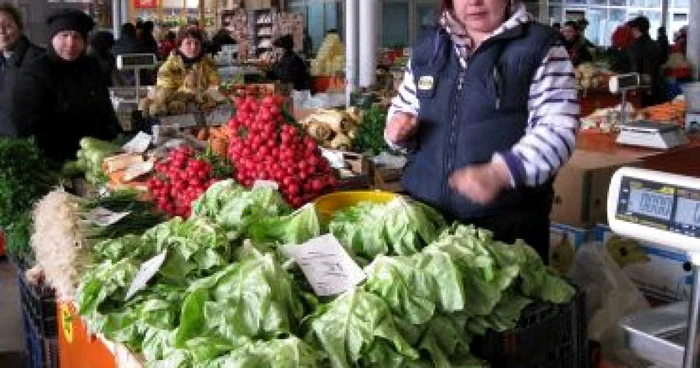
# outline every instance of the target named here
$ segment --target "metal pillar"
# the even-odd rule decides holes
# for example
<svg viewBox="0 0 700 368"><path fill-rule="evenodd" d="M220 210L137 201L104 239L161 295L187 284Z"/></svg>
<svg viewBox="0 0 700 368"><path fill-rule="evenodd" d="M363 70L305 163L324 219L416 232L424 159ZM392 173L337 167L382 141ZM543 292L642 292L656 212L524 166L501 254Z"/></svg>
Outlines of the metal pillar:
<svg viewBox="0 0 700 368"><path fill-rule="evenodd" d="M687 39L688 37L687 52L687 57L692 67L692 75L696 80L698 77L698 70L700 67L700 1L695 0L690 2L689 21Z"/></svg>
<svg viewBox="0 0 700 368"><path fill-rule="evenodd" d="M359 5L358 0L345 0L345 36L346 58L346 71L345 75L346 97L346 104L350 105L350 94L358 89L358 69L359 63L358 42L359 38L358 27L358 21Z"/></svg>
<svg viewBox="0 0 700 368"><path fill-rule="evenodd" d="M359 83L360 87L368 87L373 85L376 81L377 52L378 46L378 35L379 3L375 0L360 0L359 5Z"/></svg>

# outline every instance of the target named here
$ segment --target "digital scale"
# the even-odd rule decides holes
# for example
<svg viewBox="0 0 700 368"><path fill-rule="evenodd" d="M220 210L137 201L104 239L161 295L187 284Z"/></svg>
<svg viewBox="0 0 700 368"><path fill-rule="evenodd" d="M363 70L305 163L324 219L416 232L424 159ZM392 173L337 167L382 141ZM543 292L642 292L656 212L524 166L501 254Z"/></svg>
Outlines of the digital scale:
<svg viewBox="0 0 700 368"><path fill-rule="evenodd" d="M155 54L124 54L122 55L118 55L116 59L116 66L118 70L134 70L135 76L135 102L138 107L140 101L140 96L139 92L140 88L140 71L144 69L152 69L157 63L157 59Z"/></svg>
<svg viewBox="0 0 700 368"><path fill-rule="evenodd" d="M636 146L659 149L668 149L683 145L688 143L688 139L679 126L675 124L639 120L620 125L620 131L615 142L618 144Z"/></svg>
<svg viewBox="0 0 700 368"><path fill-rule="evenodd" d="M620 133L617 135L616 144L636 146L658 149L668 149L689 143L687 138L679 127L673 124L660 123L640 120L636 121L628 122L626 109L627 101L626 94L630 91L639 88L643 83L646 76L641 76L637 73L631 73L612 76L609 80L609 91L614 94L621 93L621 98Z"/></svg>
<svg viewBox="0 0 700 368"><path fill-rule="evenodd" d="M629 348L641 357L651 362L665 366L673 367L694 368L699 366L700 338L699 320L700 296L698 288L700 284L700 179L638 168L625 167L618 170L612 177L609 189L607 208L608 222L613 232L622 236L655 243L667 248L688 254L692 265L693 281L691 300L667 305L662 307L644 311L622 318L620 324L625 331Z"/></svg>

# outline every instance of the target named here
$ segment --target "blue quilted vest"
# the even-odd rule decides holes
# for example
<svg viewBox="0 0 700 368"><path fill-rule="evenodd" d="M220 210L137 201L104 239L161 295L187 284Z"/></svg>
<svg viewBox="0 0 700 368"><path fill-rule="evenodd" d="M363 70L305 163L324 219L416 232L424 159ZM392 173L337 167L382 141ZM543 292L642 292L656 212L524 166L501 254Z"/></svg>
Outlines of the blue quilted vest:
<svg viewBox="0 0 700 368"><path fill-rule="evenodd" d="M528 23L486 40L470 58L466 69L461 67L451 38L443 29L430 30L414 50L411 60L417 95L420 102L419 125L415 143L417 149L409 155L402 180L402 186L411 195L438 208L447 216L463 221L496 215L505 211L526 208L551 198L552 192L551 181L537 188L522 187L505 191L493 202L484 206L471 202L450 188L448 182L451 172L469 165L489 162L495 152L506 152L523 137L528 121L527 105L531 81L547 52L559 39L559 35L551 28L534 23Z"/></svg>

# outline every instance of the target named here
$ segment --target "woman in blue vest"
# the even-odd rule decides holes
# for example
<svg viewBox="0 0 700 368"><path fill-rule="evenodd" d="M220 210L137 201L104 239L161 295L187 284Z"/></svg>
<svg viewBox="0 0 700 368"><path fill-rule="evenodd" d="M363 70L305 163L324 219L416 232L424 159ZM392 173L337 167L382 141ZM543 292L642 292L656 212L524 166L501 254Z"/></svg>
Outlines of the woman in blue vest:
<svg viewBox="0 0 700 368"><path fill-rule="evenodd" d="M412 196L436 207L452 219L490 229L498 239L508 243L520 237L535 248L545 261L548 257L549 237L549 216L553 198L552 181L557 171L570 158L575 146L575 136L579 123L579 107L572 64L556 29L536 23L519 0L442 0L439 25L431 30L414 46L412 56L397 96L393 99L385 132L386 141L409 152L401 186Z"/></svg>

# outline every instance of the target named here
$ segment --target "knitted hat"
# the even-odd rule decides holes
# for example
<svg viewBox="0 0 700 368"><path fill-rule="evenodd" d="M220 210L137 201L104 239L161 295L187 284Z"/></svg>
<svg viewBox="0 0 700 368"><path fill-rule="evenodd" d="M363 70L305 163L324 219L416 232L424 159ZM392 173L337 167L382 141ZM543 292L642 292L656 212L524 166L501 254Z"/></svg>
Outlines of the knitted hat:
<svg viewBox="0 0 700 368"><path fill-rule="evenodd" d="M87 41L87 35L94 26L95 24L91 17L79 10L75 9L61 9L48 17L47 22L50 38L52 38L58 33L64 31L76 31L82 36L85 41Z"/></svg>

